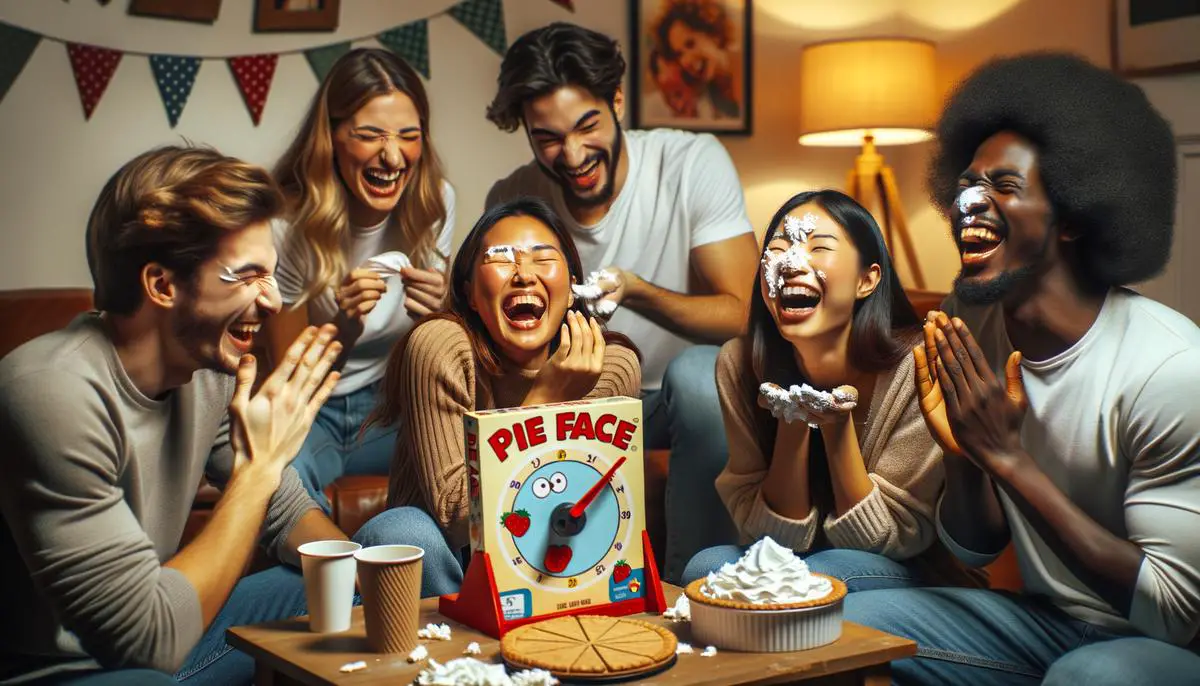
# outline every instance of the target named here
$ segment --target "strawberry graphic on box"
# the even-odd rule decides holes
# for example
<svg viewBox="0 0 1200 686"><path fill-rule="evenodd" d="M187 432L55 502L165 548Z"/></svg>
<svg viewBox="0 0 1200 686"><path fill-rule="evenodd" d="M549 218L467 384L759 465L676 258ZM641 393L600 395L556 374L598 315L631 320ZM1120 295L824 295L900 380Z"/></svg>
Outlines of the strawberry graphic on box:
<svg viewBox="0 0 1200 686"><path fill-rule="evenodd" d="M547 547L544 563L545 570L553 574L559 573L566 569L572 557L572 551L570 547L566 545L551 545Z"/></svg>
<svg viewBox="0 0 1200 686"><path fill-rule="evenodd" d="M612 577L614 583L619 584L623 582L630 577L632 570L631 566L624 560L618 560L614 566Z"/></svg>
<svg viewBox="0 0 1200 686"><path fill-rule="evenodd" d="M529 530L531 522L529 513L524 510L516 510L518 511L506 513L502 516L501 523L516 539L522 536Z"/></svg>

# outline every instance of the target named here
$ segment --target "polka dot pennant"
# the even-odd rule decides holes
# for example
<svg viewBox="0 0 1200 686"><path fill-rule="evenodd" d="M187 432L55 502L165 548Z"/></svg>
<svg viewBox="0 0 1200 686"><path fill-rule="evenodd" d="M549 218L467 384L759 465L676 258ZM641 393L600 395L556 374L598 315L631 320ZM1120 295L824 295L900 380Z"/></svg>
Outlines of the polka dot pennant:
<svg viewBox="0 0 1200 686"><path fill-rule="evenodd" d="M68 43L68 52L85 115L85 119L89 119L105 90L120 61L122 53L118 51L87 45Z"/></svg>
<svg viewBox="0 0 1200 686"><path fill-rule="evenodd" d="M255 126L259 125L278 59L278 54L261 54L228 58L228 62L240 89Z"/></svg>
<svg viewBox="0 0 1200 686"><path fill-rule="evenodd" d="M451 7L449 14L502 57L505 53L507 46L502 4L501 0L465 0Z"/></svg>
<svg viewBox="0 0 1200 686"><path fill-rule="evenodd" d="M151 55L149 60L171 127L176 126L192 89L202 60L195 57L164 55Z"/></svg>
<svg viewBox="0 0 1200 686"><path fill-rule="evenodd" d="M411 66L423 75L426 79L430 79L430 72L428 46L428 29L426 20L420 20L382 32L375 37L383 45L406 61Z"/></svg>

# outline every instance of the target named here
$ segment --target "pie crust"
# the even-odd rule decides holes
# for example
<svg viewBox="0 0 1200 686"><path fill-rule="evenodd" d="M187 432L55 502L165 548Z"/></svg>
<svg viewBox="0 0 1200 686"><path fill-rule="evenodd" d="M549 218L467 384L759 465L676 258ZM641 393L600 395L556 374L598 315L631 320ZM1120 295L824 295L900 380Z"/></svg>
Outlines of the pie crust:
<svg viewBox="0 0 1200 686"><path fill-rule="evenodd" d="M590 615L578 615L550 619L516 628L506 633L502 639L500 648L503 659L514 667L546 669L559 678L579 679L604 679L636 675L658 670L674 660L677 640L672 632L649 623L631 618Z"/></svg>
<svg viewBox="0 0 1200 686"><path fill-rule="evenodd" d="M790 603L752 603L734 600L713 598L704 594L701 588L707 579L701 578L694 581L685 588L685 593L689 601L717 607L749 611L775 611L811 608L831 605L843 599L848 591L843 581L836 578L812 572L813 576L820 576L832 582L832 591L825 596L817 599Z"/></svg>

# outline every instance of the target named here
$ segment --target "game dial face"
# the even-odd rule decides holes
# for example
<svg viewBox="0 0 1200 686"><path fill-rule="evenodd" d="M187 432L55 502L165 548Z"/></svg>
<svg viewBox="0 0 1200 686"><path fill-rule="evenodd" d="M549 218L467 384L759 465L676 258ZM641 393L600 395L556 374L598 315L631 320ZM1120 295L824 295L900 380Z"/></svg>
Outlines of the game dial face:
<svg viewBox="0 0 1200 686"><path fill-rule="evenodd" d="M586 495L613 466L606 457L575 450L556 448L534 455L527 455L512 473L504 494L499 500L498 526L505 556L513 569L531 583L550 590L575 590L609 578L618 584L633 570L624 558L632 537L630 496L619 466L584 510L576 531L564 521L568 509Z"/></svg>

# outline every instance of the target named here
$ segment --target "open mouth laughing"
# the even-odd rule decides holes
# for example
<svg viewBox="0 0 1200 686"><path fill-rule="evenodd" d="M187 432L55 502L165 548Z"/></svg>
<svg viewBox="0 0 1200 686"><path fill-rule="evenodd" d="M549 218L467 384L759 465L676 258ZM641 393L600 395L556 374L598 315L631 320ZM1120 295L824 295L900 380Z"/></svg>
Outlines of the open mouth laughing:
<svg viewBox="0 0 1200 686"><path fill-rule="evenodd" d="M821 302L822 296L820 290L811 285L802 283L798 284L785 284L779 293L778 301L780 318L787 323L801 321L813 314Z"/></svg>
<svg viewBox="0 0 1200 686"><path fill-rule="evenodd" d="M582 166L575 170L571 170L563 169L563 174L570 184L578 191L586 191L595 188L598 184L600 180L600 170L601 158L598 156L591 159Z"/></svg>
<svg viewBox="0 0 1200 686"><path fill-rule="evenodd" d="M961 253L961 258L963 266L982 266L996 254L1004 244L1005 238L1002 232L996 227L976 221L967 221L973 218L968 217L963 220L964 225L959 234L959 245Z"/></svg>
<svg viewBox="0 0 1200 686"><path fill-rule="evenodd" d="M238 322L227 328L227 333L234 346L240 353L245 354L250 352L253 346L255 334L261 329L261 323L257 322Z"/></svg>
<svg viewBox="0 0 1200 686"><path fill-rule="evenodd" d="M404 174L403 170L388 170L376 167L364 169L362 174L366 189L374 195L387 197L395 194L399 187Z"/></svg>
<svg viewBox="0 0 1200 686"><path fill-rule="evenodd" d="M505 318L511 326L517 329L526 331L538 328L541 324L546 310L546 301L541 295L526 292L509 294L504 300L501 309Z"/></svg>

